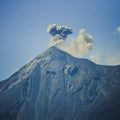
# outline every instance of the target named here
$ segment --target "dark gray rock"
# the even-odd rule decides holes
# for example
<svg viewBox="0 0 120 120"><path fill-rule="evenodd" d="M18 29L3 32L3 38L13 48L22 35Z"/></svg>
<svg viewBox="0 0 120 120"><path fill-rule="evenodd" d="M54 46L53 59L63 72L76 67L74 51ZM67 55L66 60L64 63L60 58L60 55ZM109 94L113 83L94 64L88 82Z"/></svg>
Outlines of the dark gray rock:
<svg viewBox="0 0 120 120"><path fill-rule="evenodd" d="M107 66L97 65L90 61L86 59L81 59L75 58L68 54L62 51L55 47L51 47L22 68L9 78L1 82L0 83L0 120L120 120L120 65L116 66Z"/></svg>

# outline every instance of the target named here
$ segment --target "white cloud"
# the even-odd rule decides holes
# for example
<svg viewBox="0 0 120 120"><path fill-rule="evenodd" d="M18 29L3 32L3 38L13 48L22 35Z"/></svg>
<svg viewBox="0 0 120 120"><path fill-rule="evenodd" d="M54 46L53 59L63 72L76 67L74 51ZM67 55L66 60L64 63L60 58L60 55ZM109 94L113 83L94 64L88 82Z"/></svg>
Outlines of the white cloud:
<svg viewBox="0 0 120 120"><path fill-rule="evenodd" d="M103 55L103 52L99 52L97 51L93 53L94 54L89 55L89 59L97 64L106 65L120 65L120 54L116 53L117 54L106 54L104 53Z"/></svg>
<svg viewBox="0 0 120 120"><path fill-rule="evenodd" d="M120 26L116 28L117 32L119 32L120 34Z"/></svg>
<svg viewBox="0 0 120 120"><path fill-rule="evenodd" d="M93 36L89 34L84 30L86 29L81 29L79 32L79 36L78 34L77 38L74 39L67 43L66 47L65 47L62 49L73 55L74 56L79 57L83 57L88 51L92 50L92 49L94 45L93 40Z"/></svg>

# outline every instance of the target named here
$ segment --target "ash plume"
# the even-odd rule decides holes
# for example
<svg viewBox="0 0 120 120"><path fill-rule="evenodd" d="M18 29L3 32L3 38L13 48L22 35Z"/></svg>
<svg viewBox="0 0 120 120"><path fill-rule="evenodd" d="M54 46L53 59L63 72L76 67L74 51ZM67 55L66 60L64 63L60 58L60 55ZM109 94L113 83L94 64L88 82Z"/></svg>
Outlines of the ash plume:
<svg viewBox="0 0 120 120"><path fill-rule="evenodd" d="M61 25L59 26L55 24L50 24L52 25L48 26L47 32L49 33L53 36L59 35L61 38L61 39L65 39L68 37L66 36L73 33L72 28L65 26Z"/></svg>
<svg viewBox="0 0 120 120"><path fill-rule="evenodd" d="M92 50L92 49L94 45L93 40L93 36L89 34L84 30L86 29L81 29L79 32L78 36L77 37L72 39L68 39L67 36L73 33L72 28L65 26L61 25L59 26L55 24L50 24L52 25L48 26L47 32L51 34L49 35L52 35L50 42L50 46L55 46L65 51L74 56L79 57L83 57L88 51Z"/></svg>
<svg viewBox="0 0 120 120"><path fill-rule="evenodd" d="M68 35L73 33L72 28L65 26L61 25L59 26L55 24L52 24L48 26L47 32L51 35L52 35L50 43L50 46L54 46L52 45L57 46L58 46L62 44L64 41L64 39L65 41Z"/></svg>

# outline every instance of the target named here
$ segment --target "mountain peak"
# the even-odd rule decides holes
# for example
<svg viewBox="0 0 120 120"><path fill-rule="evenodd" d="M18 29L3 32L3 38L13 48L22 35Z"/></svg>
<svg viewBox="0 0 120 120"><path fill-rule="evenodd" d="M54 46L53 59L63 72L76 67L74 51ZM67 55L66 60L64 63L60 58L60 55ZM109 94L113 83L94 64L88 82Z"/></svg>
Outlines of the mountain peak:
<svg viewBox="0 0 120 120"><path fill-rule="evenodd" d="M67 54L69 54L64 51L54 46L51 47L44 51L41 55L54 55L52 56L56 55Z"/></svg>

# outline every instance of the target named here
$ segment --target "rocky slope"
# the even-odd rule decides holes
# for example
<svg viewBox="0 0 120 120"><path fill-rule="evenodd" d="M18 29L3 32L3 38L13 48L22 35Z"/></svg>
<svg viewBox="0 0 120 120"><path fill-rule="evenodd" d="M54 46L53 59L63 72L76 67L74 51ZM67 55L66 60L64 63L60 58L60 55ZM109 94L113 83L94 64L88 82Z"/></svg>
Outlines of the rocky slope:
<svg viewBox="0 0 120 120"><path fill-rule="evenodd" d="M51 47L22 68L6 80L0 82L0 120L120 120L120 66L107 66L97 65L90 61L86 59L81 59L75 58L68 54L62 51L55 47Z"/></svg>

